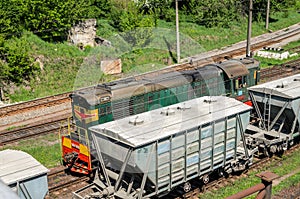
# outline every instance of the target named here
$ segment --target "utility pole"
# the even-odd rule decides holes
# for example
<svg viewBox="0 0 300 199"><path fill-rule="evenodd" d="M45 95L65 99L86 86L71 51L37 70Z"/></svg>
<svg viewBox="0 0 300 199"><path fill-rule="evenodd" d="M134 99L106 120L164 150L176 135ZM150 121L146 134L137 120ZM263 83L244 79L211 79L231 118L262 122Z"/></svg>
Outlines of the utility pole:
<svg viewBox="0 0 300 199"><path fill-rule="evenodd" d="M251 55L251 48L250 44L251 46L250 42L251 38L252 26L252 15L253 5L253 1L251 0L249 0L249 8L248 23L247 39L246 55L246 57L250 57Z"/></svg>
<svg viewBox="0 0 300 199"><path fill-rule="evenodd" d="M267 4L266 15L266 29L268 29L269 25L269 19L270 5L270 0L267 0Z"/></svg>
<svg viewBox="0 0 300 199"><path fill-rule="evenodd" d="M180 45L179 30L179 24L178 9L178 0L175 0L176 14L176 30L177 46L177 63L180 63Z"/></svg>

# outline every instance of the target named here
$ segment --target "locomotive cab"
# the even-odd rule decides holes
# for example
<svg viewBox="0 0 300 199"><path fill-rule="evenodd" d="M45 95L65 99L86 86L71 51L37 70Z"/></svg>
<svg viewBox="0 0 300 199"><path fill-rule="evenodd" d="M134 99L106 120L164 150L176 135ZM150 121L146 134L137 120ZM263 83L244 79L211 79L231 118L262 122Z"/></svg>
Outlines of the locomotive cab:
<svg viewBox="0 0 300 199"><path fill-rule="evenodd" d="M226 92L226 96L230 96L235 98L240 101L245 102L249 101L249 95L248 97L247 87L249 87L257 84L259 80L259 63L257 60L250 58L243 58L245 59L235 60L231 60L218 64L215 65L224 71L224 81Z"/></svg>

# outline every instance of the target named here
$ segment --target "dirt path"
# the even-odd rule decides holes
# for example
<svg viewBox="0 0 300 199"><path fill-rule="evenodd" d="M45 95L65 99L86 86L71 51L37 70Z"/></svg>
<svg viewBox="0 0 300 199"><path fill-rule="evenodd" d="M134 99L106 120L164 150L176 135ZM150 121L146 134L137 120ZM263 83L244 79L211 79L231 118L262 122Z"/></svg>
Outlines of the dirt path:
<svg viewBox="0 0 300 199"><path fill-rule="evenodd" d="M283 190L277 194L273 196L272 195L272 199L300 199L300 182L296 185ZM300 173L300 167L292 172L281 177L273 181L273 186L277 186L280 182L298 173Z"/></svg>

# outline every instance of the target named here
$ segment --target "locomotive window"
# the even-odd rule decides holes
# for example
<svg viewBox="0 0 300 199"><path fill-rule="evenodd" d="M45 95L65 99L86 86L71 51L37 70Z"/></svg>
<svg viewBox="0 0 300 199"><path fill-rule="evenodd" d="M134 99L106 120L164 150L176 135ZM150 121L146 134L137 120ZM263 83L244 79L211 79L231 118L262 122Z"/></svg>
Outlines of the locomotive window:
<svg viewBox="0 0 300 199"><path fill-rule="evenodd" d="M111 106L107 106L106 108L107 114L110 114L111 112Z"/></svg>
<svg viewBox="0 0 300 199"><path fill-rule="evenodd" d="M110 98L111 97L108 96L100 98L101 103L106 102L110 100Z"/></svg>
<svg viewBox="0 0 300 199"><path fill-rule="evenodd" d="M224 81L226 92L229 93L231 92L231 85L229 80L226 80Z"/></svg>
<svg viewBox="0 0 300 199"><path fill-rule="evenodd" d="M236 79L235 80L235 90L240 89L238 88L242 88L246 86L246 76L242 76L244 77L239 77Z"/></svg>
<svg viewBox="0 0 300 199"><path fill-rule="evenodd" d="M202 84L201 95L202 93L202 95L206 93L206 85L204 81Z"/></svg>
<svg viewBox="0 0 300 199"><path fill-rule="evenodd" d="M100 115L103 115L101 116L105 115L105 107L101 107L100 110Z"/></svg>
<svg viewBox="0 0 300 199"><path fill-rule="evenodd" d="M152 103L153 101L153 96L149 96L148 99L149 103Z"/></svg>
<svg viewBox="0 0 300 199"><path fill-rule="evenodd" d="M194 89L197 96L200 94L201 86L202 85L195 85Z"/></svg>
<svg viewBox="0 0 300 199"><path fill-rule="evenodd" d="M247 76L243 76L243 84L245 88L247 84L248 83L247 80Z"/></svg>

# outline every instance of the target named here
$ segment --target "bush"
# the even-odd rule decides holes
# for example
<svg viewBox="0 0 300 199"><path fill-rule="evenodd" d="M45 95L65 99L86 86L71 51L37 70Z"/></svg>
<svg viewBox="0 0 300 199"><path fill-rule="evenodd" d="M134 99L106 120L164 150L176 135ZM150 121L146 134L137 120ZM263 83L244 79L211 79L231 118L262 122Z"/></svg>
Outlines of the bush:
<svg viewBox="0 0 300 199"><path fill-rule="evenodd" d="M30 79L31 76L39 70L39 66L35 63L34 62L34 58L28 54L30 47L29 43L23 38L17 39L19 38L13 38L8 41L9 42L2 43L2 45L0 48L1 56L3 61L0 63L1 65L1 70L2 74L5 78L6 81L10 81L19 84L26 80Z"/></svg>
<svg viewBox="0 0 300 199"><path fill-rule="evenodd" d="M152 31L151 27L154 27L155 23L155 19L154 15L144 15L143 10L141 13L139 5L134 3L130 1L119 5L115 5L112 14L112 18L113 26L120 31L123 32L121 35L125 41L129 43L133 47L141 47L147 43L152 35Z"/></svg>

